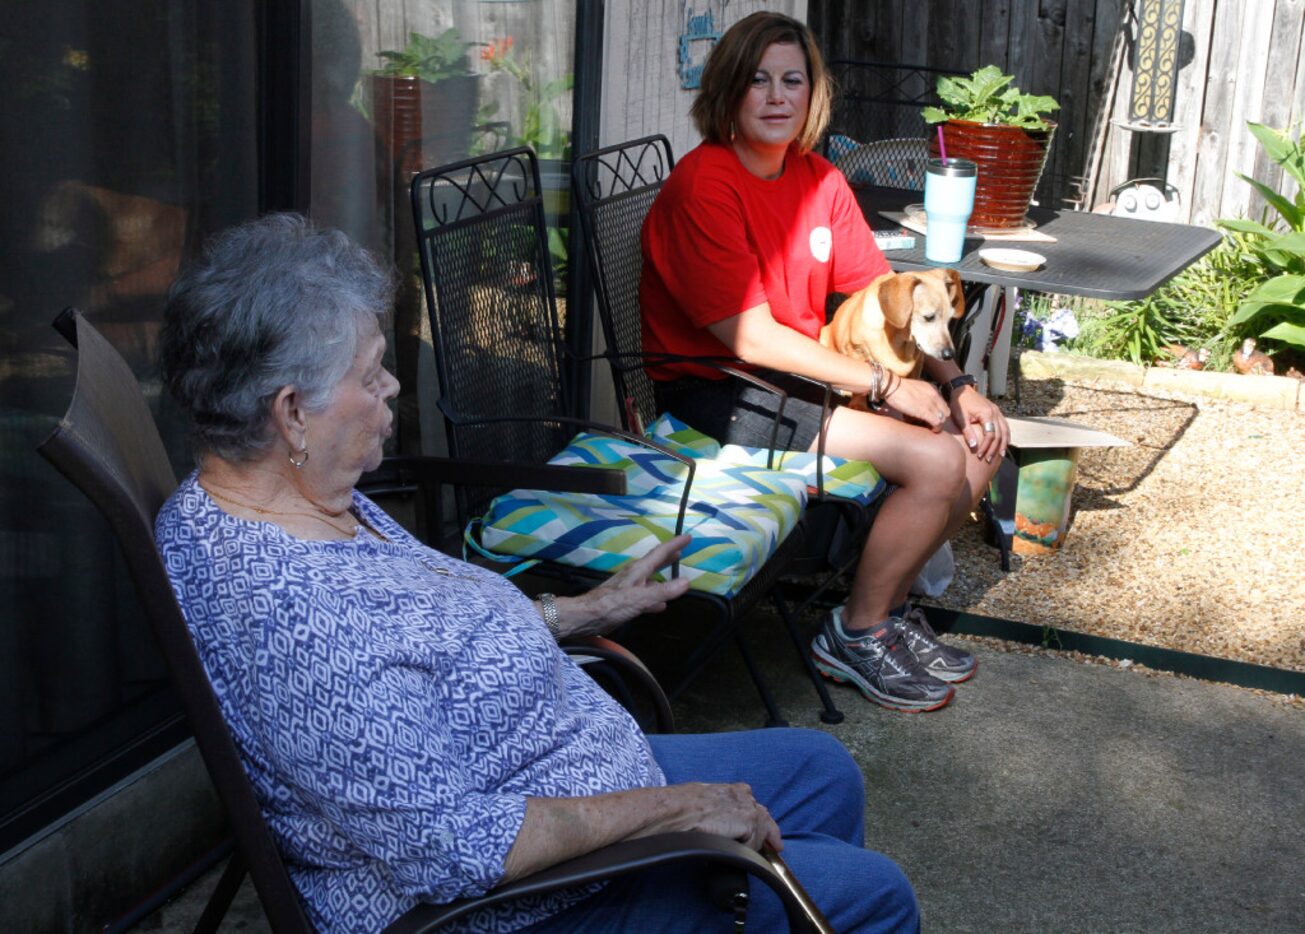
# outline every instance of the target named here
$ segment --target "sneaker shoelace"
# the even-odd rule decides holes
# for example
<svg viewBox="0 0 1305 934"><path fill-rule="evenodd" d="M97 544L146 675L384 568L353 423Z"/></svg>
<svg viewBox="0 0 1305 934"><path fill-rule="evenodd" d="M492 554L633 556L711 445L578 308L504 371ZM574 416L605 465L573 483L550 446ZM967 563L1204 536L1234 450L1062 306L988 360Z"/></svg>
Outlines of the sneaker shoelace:
<svg viewBox="0 0 1305 934"><path fill-rule="evenodd" d="M886 665L899 675L908 677L911 673L910 667L902 659L910 653L902 643L902 634L896 626L886 625L881 636L866 632L864 636L856 640L842 640L845 646L870 651L882 665Z"/></svg>
<svg viewBox="0 0 1305 934"><path fill-rule="evenodd" d="M903 661L906 651L901 642L901 635L896 627L886 627L885 636L881 637L872 635L868 637L878 642L882 650L880 657L895 673L905 676L911 673L909 668Z"/></svg>
<svg viewBox="0 0 1305 934"><path fill-rule="evenodd" d="M937 641L936 633L932 628L924 611L917 607L912 606L903 616L904 621L914 624L926 635L931 639Z"/></svg>

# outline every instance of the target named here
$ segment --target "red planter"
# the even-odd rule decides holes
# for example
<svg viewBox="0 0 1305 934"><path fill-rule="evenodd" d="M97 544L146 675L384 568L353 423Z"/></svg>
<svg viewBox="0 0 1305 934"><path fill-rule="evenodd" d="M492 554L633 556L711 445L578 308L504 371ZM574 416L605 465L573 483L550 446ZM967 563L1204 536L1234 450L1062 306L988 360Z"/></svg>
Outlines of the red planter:
<svg viewBox="0 0 1305 934"><path fill-rule="evenodd" d="M941 125L948 157L968 159L978 163L978 173L974 208L970 222L973 227L1009 228L1022 226L1031 200L1044 166L1056 126L1053 122L1045 130L1028 130L1017 127L950 119ZM939 156L937 133L929 135L931 157Z"/></svg>
<svg viewBox="0 0 1305 934"><path fill-rule="evenodd" d="M465 158L468 154L478 102L478 75L447 78L434 85L414 77L372 75L370 79L372 86L372 111L375 128L388 153L402 175L406 176L423 169Z"/></svg>

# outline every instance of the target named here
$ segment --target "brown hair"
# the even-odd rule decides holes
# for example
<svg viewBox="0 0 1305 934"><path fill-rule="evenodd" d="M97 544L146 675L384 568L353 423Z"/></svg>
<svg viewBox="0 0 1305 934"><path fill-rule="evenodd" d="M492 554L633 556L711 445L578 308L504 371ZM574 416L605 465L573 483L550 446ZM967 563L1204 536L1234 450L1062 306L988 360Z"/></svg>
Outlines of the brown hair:
<svg viewBox="0 0 1305 934"><path fill-rule="evenodd" d="M756 12L744 18L727 30L710 54L702 73L700 88L689 112L700 134L709 142L728 143L732 137L735 118L766 49L776 43L798 45L804 52L811 92L806 121L796 141L801 152L808 152L815 148L829 121L832 98L832 83L813 34L805 24L786 15L770 12Z"/></svg>

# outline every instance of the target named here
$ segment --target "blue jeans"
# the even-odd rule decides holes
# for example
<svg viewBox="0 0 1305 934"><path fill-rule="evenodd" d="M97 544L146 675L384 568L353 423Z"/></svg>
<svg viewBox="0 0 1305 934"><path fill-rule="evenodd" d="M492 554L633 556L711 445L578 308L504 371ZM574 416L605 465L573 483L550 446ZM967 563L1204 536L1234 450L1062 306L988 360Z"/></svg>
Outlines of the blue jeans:
<svg viewBox="0 0 1305 934"><path fill-rule="evenodd" d="M886 856L863 848L865 798L861 772L840 742L823 732L800 729L768 729L755 731L696 735L678 734L649 736L651 747L670 784L689 782L747 782L758 800L767 807L784 835L784 860L838 932L918 932L919 916L914 893L901 870ZM695 863L661 868L614 881L596 895L531 929L543 932L673 932L731 930L732 916L712 903L706 891L702 866ZM786 917L780 902L766 885L751 878L747 930L764 934L788 930Z"/></svg>

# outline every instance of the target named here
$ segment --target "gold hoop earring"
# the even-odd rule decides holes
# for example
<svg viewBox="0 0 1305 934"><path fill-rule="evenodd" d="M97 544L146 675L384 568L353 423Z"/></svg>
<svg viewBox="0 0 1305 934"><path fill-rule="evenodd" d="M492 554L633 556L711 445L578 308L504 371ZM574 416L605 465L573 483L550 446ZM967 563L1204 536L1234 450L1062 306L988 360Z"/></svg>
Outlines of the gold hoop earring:
<svg viewBox="0 0 1305 934"><path fill-rule="evenodd" d="M295 469L301 469L308 461L309 455L308 450L305 445L301 450L302 459L298 461L295 460L294 451L290 451L288 456L290 462Z"/></svg>

